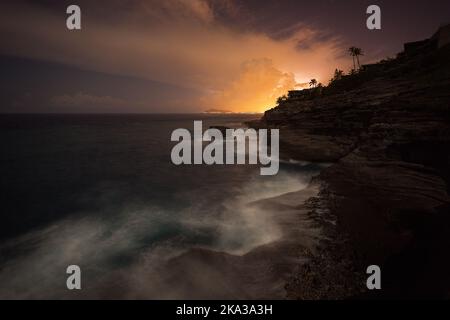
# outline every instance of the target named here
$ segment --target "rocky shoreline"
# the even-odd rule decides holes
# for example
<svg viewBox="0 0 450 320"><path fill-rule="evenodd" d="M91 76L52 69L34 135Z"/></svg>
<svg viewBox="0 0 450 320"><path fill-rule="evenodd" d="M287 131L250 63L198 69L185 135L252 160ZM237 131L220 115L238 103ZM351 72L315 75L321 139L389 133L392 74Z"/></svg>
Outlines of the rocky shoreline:
<svg viewBox="0 0 450 320"><path fill-rule="evenodd" d="M343 81L340 86L328 87L319 95L303 98L288 98L273 109L266 112L261 120L249 123L252 128L280 128L280 151L282 156L302 161L333 162L332 166L324 169L316 180L322 186L319 195L309 200L311 217L325 230L328 239L322 241L317 252L310 255L310 261L297 269L286 286L289 299L398 298L450 298L450 276L447 271L450 266L450 196L450 47L434 48L431 43L416 52L403 52L395 58L380 62L347 79L349 86ZM380 265L382 272L382 290L368 291L366 287L366 268L370 265Z"/></svg>

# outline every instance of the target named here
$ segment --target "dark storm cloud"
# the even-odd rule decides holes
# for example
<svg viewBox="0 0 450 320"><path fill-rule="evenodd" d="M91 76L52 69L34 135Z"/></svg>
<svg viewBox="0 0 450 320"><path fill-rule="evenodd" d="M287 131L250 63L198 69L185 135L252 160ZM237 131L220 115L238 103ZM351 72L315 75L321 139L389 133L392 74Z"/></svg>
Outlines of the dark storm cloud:
<svg viewBox="0 0 450 320"><path fill-rule="evenodd" d="M386 48L389 53L399 48L402 42L428 36L440 25L450 22L450 2L446 0L432 0L428 1L418 0L376 0L348 0L344 1L330 0L303 1L295 0L206 0L202 1L192 0L174 0L164 2L179 4L161 6L155 4L162 1L122 0L94 1L83 0L77 0L77 4L86 9L83 14L90 18L112 24L131 23L151 26L156 23L160 23L161 11L168 16L181 16L187 13L180 10L187 3L199 3L195 12L199 15L204 15L205 20L209 15L225 26L236 29L242 32L258 32L263 33L275 39L284 39L293 35L301 25L317 28L325 35L333 34L344 38L351 42L359 42L369 48L378 45L372 41L382 39ZM372 4L378 4L382 9L383 27L381 31L373 32L366 29L365 24L366 16L365 12L367 7ZM66 7L75 1L29 0L27 1L13 1L17 3L32 4L52 11L56 13L64 12ZM139 10L147 14L140 15ZM204 2L205 6L199 5Z"/></svg>
<svg viewBox="0 0 450 320"><path fill-rule="evenodd" d="M282 39L290 37L297 31L299 26L307 26L320 30L318 37L329 37L336 36L342 38L349 44L354 44L365 48L374 60L397 53L401 49L404 42L417 40L430 36L441 25L450 23L450 0L432 0L428 1L418 0L347 0L343 1L331 0L302 1L294 0L277 0L271 1L249 0L244 1L230 0L235 10L232 16L225 14L221 20L225 23L229 23L240 29L263 32L275 39ZM369 31L366 27L366 10L368 6L374 4L379 5L382 10L382 31ZM307 47L307 43L301 43L299 49ZM214 0L209 0L214 4Z"/></svg>
<svg viewBox="0 0 450 320"><path fill-rule="evenodd" d="M138 78L103 73L75 68L50 62L46 62L8 56L0 56L0 81L2 88L0 95L1 112L18 113L33 111L49 113L68 112L93 113L104 112L122 113L126 112L133 113L147 112L150 107L155 112L174 112L180 107L179 99L190 100L200 93L193 90Z"/></svg>
<svg viewBox="0 0 450 320"><path fill-rule="evenodd" d="M0 52L5 57L20 57L43 63L38 73L40 77L58 85L50 86L29 85L27 72L15 73L13 66L22 67L19 60L3 60L11 66L9 74L22 74L21 81L11 82L1 99L23 106L33 92L46 97L48 105L64 102L75 112L77 103L115 104L114 112L118 112L126 100L133 110L156 111L154 104L160 105L158 111L199 111L219 106L236 111L261 111L272 104L276 95L298 83L306 82L313 77L326 83L336 66L347 71L351 61L346 55L346 48L354 45L364 49L363 63L369 63L401 51L403 42L422 39L431 35L441 23L450 22L450 2L442 0L418 1L363 1L235 0L167 0L51 1L47 0L23 1L3 1L0 5L0 35L3 40ZM65 7L76 2L82 8L83 30L77 33L68 32L65 28ZM369 4L378 4L382 10L382 31L370 31L365 27L366 9ZM116 84L117 78L138 79L146 85L129 86ZM51 66L65 66L65 73L54 73ZM100 83L87 80L100 74L105 75ZM79 75L77 70L83 70L83 80L74 81ZM8 82L8 74L3 74L2 83ZM88 88L82 83L91 83Z"/></svg>

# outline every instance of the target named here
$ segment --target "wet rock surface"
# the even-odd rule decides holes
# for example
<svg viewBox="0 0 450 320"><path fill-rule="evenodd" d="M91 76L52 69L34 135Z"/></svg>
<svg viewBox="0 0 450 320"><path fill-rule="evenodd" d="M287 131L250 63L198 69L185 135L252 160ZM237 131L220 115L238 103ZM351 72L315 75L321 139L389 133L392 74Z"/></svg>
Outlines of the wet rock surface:
<svg viewBox="0 0 450 320"><path fill-rule="evenodd" d="M307 253L311 258L309 263L301 266L295 272L286 287L289 298L301 299L376 298L450 298L449 252L450 239L450 47L438 49L425 51L412 57L402 54L395 59L380 63L369 71L362 71L355 77L350 88L328 88L319 96L300 99L288 99L275 108L266 112L261 121L250 123L251 127L280 128L280 149L281 157L307 161L334 162L317 179L322 185L320 195L310 200L310 214L326 231L328 239L322 241L318 253ZM382 291L368 292L366 288L366 268L370 265L380 265L382 272Z"/></svg>

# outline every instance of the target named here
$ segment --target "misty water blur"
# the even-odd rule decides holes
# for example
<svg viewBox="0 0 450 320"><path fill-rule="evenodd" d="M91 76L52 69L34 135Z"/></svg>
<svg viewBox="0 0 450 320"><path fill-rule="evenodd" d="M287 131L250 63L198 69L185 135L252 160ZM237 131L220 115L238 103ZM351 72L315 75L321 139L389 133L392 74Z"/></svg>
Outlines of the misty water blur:
<svg viewBox="0 0 450 320"><path fill-rule="evenodd" d="M193 248L201 248L241 256L260 246L276 241L282 235L279 227L273 220L273 212L252 206L254 202L301 190L307 186L312 175L317 174L319 166L288 162L282 163L280 173L273 177L259 176L259 166L174 166L170 160L170 132L176 128L191 128L194 120L203 120L205 125L231 125L251 119L255 116L160 115L98 116L29 116L2 116L1 158L2 192L5 198L0 250L0 298L73 298L65 287L67 265L76 264L82 268L83 292L78 297L98 298L131 297L165 298L176 297L176 290L163 273L164 263Z"/></svg>

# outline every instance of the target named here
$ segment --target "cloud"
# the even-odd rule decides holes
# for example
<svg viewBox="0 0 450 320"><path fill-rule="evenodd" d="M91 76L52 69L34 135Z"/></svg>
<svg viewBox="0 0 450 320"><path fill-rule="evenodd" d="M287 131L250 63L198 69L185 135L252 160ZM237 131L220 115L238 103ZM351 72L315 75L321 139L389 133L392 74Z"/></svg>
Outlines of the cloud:
<svg viewBox="0 0 450 320"><path fill-rule="evenodd" d="M151 19L145 23L155 24L155 22L158 24L170 22L171 23L175 23L187 21L194 21L206 23L211 23L214 19L214 13L207 0L171 0L167 1L151 0L144 1L127 1L131 6L130 12L133 13L133 18L136 18L136 13L141 18L147 17Z"/></svg>
<svg viewBox="0 0 450 320"><path fill-rule="evenodd" d="M213 93L209 96L203 98L204 105L211 105L229 110L244 112L264 111L264 109L273 105L278 97L295 88L297 84L294 74L283 72L275 67L272 60L267 58L263 59L255 59L247 61L242 64L239 76L226 87L222 90ZM245 105L241 104L245 101Z"/></svg>
<svg viewBox="0 0 450 320"><path fill-rule="evenodd" d="M196 16L202 20L206 22L211 22L214 18L213 13L207 2L203 0L177 0L177 2L179 2L184 6L185 6ZM169 3L171 2L166 2Z"/></svg>
<svg viewBox="0 0 450 320"><path fill-rule="evenodd" d="M55 96L50 99L50 105L54 107L65 108L87 108L98 109L96 108L104 109L108 108L115 109L118 107L125 109L129 102L119 98L115 98L110 96L97 96L88 94L86 93L81 92L71 95L68 94L64 95Z"/></svg>
<svg viewBox="0 0 450 320"><path fill-rule="evenodd" d="M333 37L319 37L320 31L304 25L296 25L289 29L288 36L277 39L256 30L239 30L218 17L224 14L236 16L239 9L230 1L211 2L203 0L135 1L112 1L102 8L94 8L92 2L80 2L83 15L82 30L78 32L68 31L63 22L66 13L30 5L3 5L0 23L0 35L6 40L0 49L1 53L22 56L65 64L88 70L143 78L189 88L203 93L196 98L185 102L185 107L194 105L200 101L216 108L220 104L233 105L233 110L245 110L250 106L260 112L269 101L260 97L269 96L278 91L279 81L284 82L287 74L293 74L297 81L306 82L313 77L325 83L337 66L348 65L348 59L343 59L340 39ZM221 92L223 98L239 97L244 100L233 99L219 103L216 92ZM255 63L269 58L275 71L264 62ZM249 85L250 78L262 86ZM298 43L307 43L303 49ZM207 97L212 98L207 104ZM262 105L255 105L259 100Z"/></svg>

